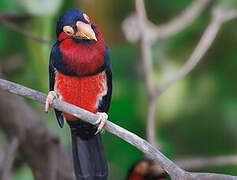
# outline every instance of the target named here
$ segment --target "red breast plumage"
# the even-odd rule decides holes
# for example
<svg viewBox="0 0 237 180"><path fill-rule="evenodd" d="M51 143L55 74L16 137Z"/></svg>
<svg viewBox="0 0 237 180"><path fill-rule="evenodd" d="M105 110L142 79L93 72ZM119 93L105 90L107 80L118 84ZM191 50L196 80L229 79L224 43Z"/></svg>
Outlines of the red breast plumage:
<svg viewBox="0 0 237 180"><path fill-rule="evenodd" d="M98 103L104 93L105 95L107 91L106 76L104 71L91 76L79 77L72 77L64 75L60 72L56 72L55 81L55 90L59 93L59 97L66 102L82 108L91 112L96 113L98 110ZM69 120L78 120L75 117L66 113L63 113L64 117Z"/></svg>
<svg viewBox="0 0 237 180"><path fill-rule="evenodd" d="M54 98L59 98L69 103L89 111L93 113L97 113L101 122L98 122L98 126L90 124L69 114L60 111L55 108L55 113L60 127L63 127L65 118L71 130L73 155L75 174L77 180L82 179L97 179L106 180L108 175L108 168L101 137L99 132L103 127L107 120L107 115L110 104L112 92L112 73L111 64L107 47L103 41L100 31L87 15L79 10L71 9L58 18L56 27L57 41L52 48L49 65L49 73L50 91L47 97L45 108L47 112Z"/></svg>
<svg viewBox="0 0 237 180"><path fill-rule="evenodd" d="M71 38L67 38L63 32L59 39L64 39L59 47L62 54L62 61L65 63L67 72L73 72L78 76L68 76L61 73L58 70L55 75L55 82L54 89L58 92L61 99L69 103L94 113L98 112L98 103L100 99L102 94L106 94L107 89L107 85L106 76L104 71L94 74L99 68L104 65L104 61L105 47L100 34L96 31L98 40L95 44L90 44L78 43L74 42ZM76 120L78 119L66 113L63 113L64 117L69 120ZM88 76L88 74L93 74L93 75Z"/></svg>

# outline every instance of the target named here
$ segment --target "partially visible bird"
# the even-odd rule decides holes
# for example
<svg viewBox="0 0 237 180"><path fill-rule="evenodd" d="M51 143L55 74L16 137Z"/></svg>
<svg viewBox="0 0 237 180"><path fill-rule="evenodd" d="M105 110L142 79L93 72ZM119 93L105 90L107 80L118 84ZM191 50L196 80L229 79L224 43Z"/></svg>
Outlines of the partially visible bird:
<svg viewBox="0 0 237 180"><path fill-rule="evenodd" d="M107 180L108 170L107 163L100 134L100 130L104 127L108 117L107 114L110 105L112 90L112 73L110 60L107 47L103 41L101 33L97 27L87 15L79 10L73 9L68 11L58 18L56 29L57 40L52 49L50 57L49 68L50 91L47 97L45 109L47 113L50 105L53 101L53 99L58 98L91 112L99 115L99 120L96 126L90 124L69 114L55 110L56 116L60 127L63 127L65 117L71 129L72 139L72 145L75 174L78 180Z"/></svg>
<svg viewBox="0 0 237 180"><path fill-rule="evenodd" d="M143 158L141 159L140 159L133 164L130 169L127 176L127 180L166 180L167 176L167 173L159 167L159 166L155 161L148 158Z"/></svg>

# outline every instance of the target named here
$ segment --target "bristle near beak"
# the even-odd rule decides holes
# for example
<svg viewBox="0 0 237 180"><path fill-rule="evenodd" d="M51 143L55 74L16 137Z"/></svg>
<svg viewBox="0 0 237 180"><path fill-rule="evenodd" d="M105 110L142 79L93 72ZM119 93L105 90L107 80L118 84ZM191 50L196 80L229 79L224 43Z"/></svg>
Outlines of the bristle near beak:
<svg viewBox="0 0 237 180"><path fill-rule="evenodd" d="M77 28L77 32L76 32L75 36L81 39L92 40L98 41L97 40L95 33L92 28L90 24L87 24L83 22L79 21L76 24Z"/></svg>

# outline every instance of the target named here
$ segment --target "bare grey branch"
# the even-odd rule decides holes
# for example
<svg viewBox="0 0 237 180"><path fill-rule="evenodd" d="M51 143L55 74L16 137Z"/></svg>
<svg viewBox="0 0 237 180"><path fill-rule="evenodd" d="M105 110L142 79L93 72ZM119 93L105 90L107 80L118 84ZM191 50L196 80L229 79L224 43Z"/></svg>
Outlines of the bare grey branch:
<svg viewBox="0 0 237 180"><path fill-rule="evenodd" d="M202 36L197 46L194 50L190 57L187 61L181 68L178 73L157 88L155 97L156 96L160 96L160 94L166 90L173 84L184 77L190 72L194 69L201 60L203 58L215 39L217 34L219 31L223 23L237 17L237 11L232 11L227 13L223 10L218 8L214 8L213 11L213 15L211 23L208 26Z"/></svg>
<svg viewBox="0 0 237 180"><path fill-rule="evenodd" d="M29 32L25 30L22 29L15 24L5 19L3 15L3 18L1 15L0 17L0 21L2 24L3 25L8 28L22 35L31 39L40 43L48 44L51 45L52 43L52 42L44 40L38 37L37 37Z"/></svg>
<svg viewBox="0 0 237 180"><path fill-rule="evenodd" d="M230 165L237 165L237 155L226 155L226 156L208 157L204 157L188 158L184 158L176 159L175 162L177 164L184 169L189 170L196 170L213 167L218 167Z"/></svg>
<svg viewBox="0 0 237 180"><path fill-rule="evenodd" d="M142 151L148 156L157 161L160 166L171 176L173 180L196 179L211 179L215 178L218 179L222 178L228 180L237 179L237 177L225 175L220 175L208 173L192 173L184 171L175 164L149 143L143 139L121 127L109 121L105 124L105 129L111 133L121 138L136 147ZM44 104L46 99L46 95L37 91L31 89L2 79L0 79L0 89L15 94L26 97L41 103ZM57 109L71 114L90 123L95 124L98 118L98 116L94 114L80 108L67 103L57 99L53 101L52 107Z"/></svg>
<svg viewBox="0 0 237 180"><path fill-rule="evenodd" d="M169 22L165 24L151 27L151 34L154 36L151 38L156 40L159 39L164 39L172 36L180 32L181 31L193 22L201 13L204 10L208 3L210 3L211 0L196 0L190 5L178 16Z"/></svg>
<svg viewBox="0 0 237 180"><path fill-rule="evenodd" d="M10 144L9 144L3 160L1 167L1 175L0 179L4 180L8 180L9 178L10 173L12 168L15 157L15 155L19 146L19 142L18 138L14 137L11 141L10 139Z"/></svg>

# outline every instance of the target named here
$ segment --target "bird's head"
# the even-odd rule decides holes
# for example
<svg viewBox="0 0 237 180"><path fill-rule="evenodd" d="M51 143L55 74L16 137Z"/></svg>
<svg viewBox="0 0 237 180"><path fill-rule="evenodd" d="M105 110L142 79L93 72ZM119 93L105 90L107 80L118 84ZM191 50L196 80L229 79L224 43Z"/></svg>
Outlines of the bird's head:
<svg viewBox="0 0 237 180"><path fill-rule="evenodd" d="M61 16L60 16L57 22L56 32L58 40L60 41L62 40L71 38L77 42L84 41L97 41L97 34L95 30L95 25L87 15L79 10L73 9L67 11Z"/></svg>

